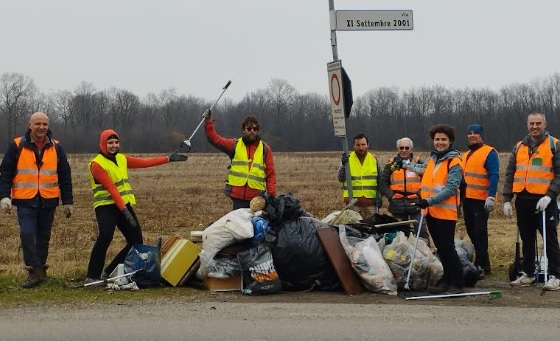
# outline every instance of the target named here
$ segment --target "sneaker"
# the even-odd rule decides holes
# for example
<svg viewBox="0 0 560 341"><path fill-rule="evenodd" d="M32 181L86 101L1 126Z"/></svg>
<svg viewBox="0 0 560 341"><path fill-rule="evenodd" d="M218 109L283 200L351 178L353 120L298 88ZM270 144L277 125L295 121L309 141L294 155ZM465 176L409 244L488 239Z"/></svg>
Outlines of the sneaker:
<svg viewBox="0 0 560 341"><path fill-rule="evenodd" d="M521 271L522 276L511 282L510 283L511 286L518 287L526 287L531 285L534 283L534 279L533 277L529 277L526 273L522 272Z"/></svg>
<svg viewBox="0 0 560 341"><path fill-rule="evenodd" d="M485 271L482 267L478 265L477 267L476 265L477 273L477 280L483 280L485 276Z"/></svg>
<svg viewBox="0 0 560 341"><path fill-rule="evenodd" d="M30 266L26 266L26 270L28 271L28 276L26 280L21 284L21 287L26 289L35 287L36 286L41 283L41 276L40 272L43 270L40 268L34 268Z"/></svg>
<svg viewBox="0 0 560 341"><path fill-rule="evenodd" d="M546 283L545 282L544 289L546 290L553 291L560 290L560 279L557 278L553 275L551 275Z"/></svg>
<svg viewBox="0 0 560 341"><path fill-rule="evenodd" d="M85 279L84 286L94 286L102 284L104 284L104 282L100 282L101 280L99 279L86 277L88 278ZM92 284L95 283L97 284Z"/></svg>
<svg viewBox="0 0 560 341"><path fill-rule="evenodd" d="M449 285L445 280L441 279L433 286L428 287L428 291L433 294L441 294L449 290L450 286Z"/></svg>

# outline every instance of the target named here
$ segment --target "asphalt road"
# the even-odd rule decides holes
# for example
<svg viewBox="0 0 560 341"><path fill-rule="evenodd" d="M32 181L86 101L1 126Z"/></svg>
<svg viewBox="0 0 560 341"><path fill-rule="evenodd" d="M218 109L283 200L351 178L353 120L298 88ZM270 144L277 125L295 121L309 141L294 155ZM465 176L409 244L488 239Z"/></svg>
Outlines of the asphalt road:
<svg viewBox="0 0 560 341"><path fill-rule="evenodd" d="M302 303L270 303L188 302L178 303L167 301L136 302L118 305L95 304L87 306L65 305L61 306L12 308L0 310L0 340L159 340L361 340L555 340L560 334L560 309L499 307L422 305Z"/></svg>

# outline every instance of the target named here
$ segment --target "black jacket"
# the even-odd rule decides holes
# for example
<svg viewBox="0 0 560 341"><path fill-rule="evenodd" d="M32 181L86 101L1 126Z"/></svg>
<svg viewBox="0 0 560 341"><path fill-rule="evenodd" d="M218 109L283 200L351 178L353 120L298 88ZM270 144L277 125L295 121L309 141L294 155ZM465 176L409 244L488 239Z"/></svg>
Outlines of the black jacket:
<svg viewBox="0 0 560 341"><path fill-rule="evenodd" d="M0 166L0 198L11 197L11 192L13 181L17 171L18 146L13 140L9 145ZM59 185L63 205L69 204L73 204L73 200L71 174L71 170L65 153L59 143L57 147L57 169ZM13 199L11 203L15 206L48 207L55 207L59 205L60 198L44 199L39 197L39 191L33 199ZM24 136L25 140L22 139L22 147L30 149L34 151L37 160L40 162L44 153L39 154L35 143L31 141L29 128ZM50 148L55 148L51 135L50 129L47 133L47 142L43 145L43 150Z"/></svg>

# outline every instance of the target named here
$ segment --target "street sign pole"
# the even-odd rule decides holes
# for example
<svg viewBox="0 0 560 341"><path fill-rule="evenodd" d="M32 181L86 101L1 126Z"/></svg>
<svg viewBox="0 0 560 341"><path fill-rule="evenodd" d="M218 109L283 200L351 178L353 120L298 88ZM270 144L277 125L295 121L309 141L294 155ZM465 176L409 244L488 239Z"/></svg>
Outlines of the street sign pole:
<svg viewBox="0 0 560 341"><path fill-rule="evenodd" d="M334 0L329 0L329 14L331 33L330 32L333 58L333 63L339 61L337 48L336 25L336 13L334 9ZM349 163L348 162L344 165L345 169L345 173L349 204L350 204L349 208L351 209L353 205L353 193L351 181L351 176ZM344 136L340 136L342 146L343 154L349 155L348 141L346 134L346 119L344 111L344 105L342 105L342 121L344 124ZM331 104L333 101L333 81L329 74L329 87L331 100ZM342 78L340 75L339 80L340 101L343 103L343 97ZM335 120L335 116L333 116L333 124L336 124Z"/></svg>

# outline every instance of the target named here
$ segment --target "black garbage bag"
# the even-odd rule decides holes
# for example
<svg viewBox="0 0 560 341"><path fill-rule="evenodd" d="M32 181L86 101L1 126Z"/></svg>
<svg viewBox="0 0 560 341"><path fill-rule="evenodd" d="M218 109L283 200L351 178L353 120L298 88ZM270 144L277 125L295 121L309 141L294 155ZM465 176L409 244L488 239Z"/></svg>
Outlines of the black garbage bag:
<svg viewBox="0 0 560 341"><path fill-rule="evenodd" d="M326 228L328 225L314 218L308 217L302 217L297 219L284 222L280 226L276 245L272 248L272 252L275 266L282 282L283 288L287 290L299 291L312 289L329 290L337 290L339 286L338 278L316 234L317 228Z"/></svg>
<svg viewBox="0 0 560 341"><path fill-rule="evenodd" d="M237 254L237 258L240 266L243 271L243 294L251 295L254 294L272 294L281 291L282 287L282 283L274 266L272 254L268 243L262 243L252 248Z"/></svg>
<svg viewBox="0 0 560 341"><path fill-rule="evenodd" d="M264 210L272 228L275 232L279 231L283 222L296 219L305 216L312 216L301 207L299 199L298 199L289 193L273 197L266 194L260 194L265 198L266 205Z"/></svg>

